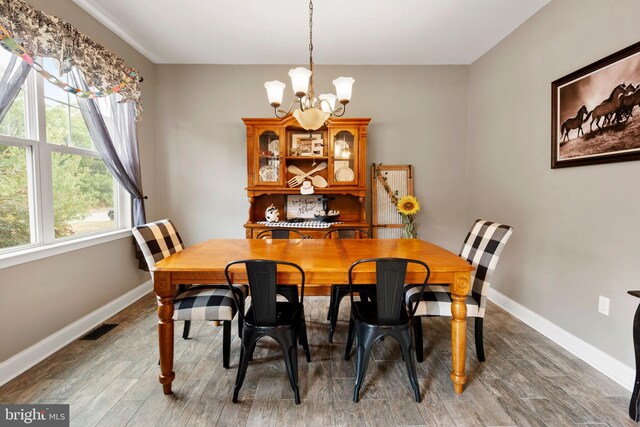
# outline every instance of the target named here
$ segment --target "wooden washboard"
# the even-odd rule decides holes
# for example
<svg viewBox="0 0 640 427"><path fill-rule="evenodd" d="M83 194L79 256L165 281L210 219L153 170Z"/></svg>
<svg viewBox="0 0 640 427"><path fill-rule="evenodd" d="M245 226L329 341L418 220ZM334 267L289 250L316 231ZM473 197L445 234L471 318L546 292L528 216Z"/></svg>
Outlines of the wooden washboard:
<svg viewBox="0 0 640 427"><path fill-rule="evenodd" d="M401 238L403 226L402 219L384 186L382 177L385 177L388 185L393 193L399 198L413 193L413 171L411 165L379 165L373 164L371 168L372 186L372 220L373 238ZM381 177L376 173L376 169L380 171Z"/></svg>

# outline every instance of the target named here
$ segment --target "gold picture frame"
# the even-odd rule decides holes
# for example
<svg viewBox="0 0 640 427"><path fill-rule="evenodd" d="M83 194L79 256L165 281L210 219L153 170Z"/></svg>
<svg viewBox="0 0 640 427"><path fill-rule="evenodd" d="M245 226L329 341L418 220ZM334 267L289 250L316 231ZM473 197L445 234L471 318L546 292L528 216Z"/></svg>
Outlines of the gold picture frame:
<svg viewBox="0 0 640 427"><path fill-rule="evenodd" d="M303 133L301 134L292 134L291 142L289 152L291 156L307 157L318 156L322 156L324 153L324 142L322 133Z"/></svg>

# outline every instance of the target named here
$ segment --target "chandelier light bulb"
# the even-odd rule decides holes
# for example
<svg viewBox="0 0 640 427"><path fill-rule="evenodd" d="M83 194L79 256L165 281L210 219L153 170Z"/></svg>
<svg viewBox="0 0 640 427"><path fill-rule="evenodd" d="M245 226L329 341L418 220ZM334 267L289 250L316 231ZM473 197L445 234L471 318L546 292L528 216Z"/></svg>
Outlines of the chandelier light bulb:
<svg viewBox="0 0 640 427"><path fill-rule="evenodd" d="M319 95L320 103L320 105L323 111L329 113L334 113L337 99L337 95L330 93L328 94L323 94Z"/></svg>
<svg viewBox="0 0 640 427"><path fill-rule="evenodd" d="M285 83L276 80L274 81L270 81L265 83L264 85L267 91L268 98L269 102L272 107L276 108L280 106L282 102L284 89L285 89L286 85Z"/></svg>
<svg viewBox="0 0 640 427"><path fill-rule="evenodd" d="M305 96L308 92L310 79L312 72L308 69L301 67L289 70L288 74L291 79L293 91L298 98Z"/></svg>
<svg viewBox="0 0 640 427"><path fill-rule="evenodd" d="M310 98L309 99L308 95L304 95L300 100L301 106L305 108L303 109L315 108L317 105L318 100L316 97Z"/></svg>
<svg viewBox="0 0 640 427"><path fill-rule="evenodd" d="M351 98L352 92L352 87L355 80L350 77L340 77L332 81L336 89L337 98L343 105L349 102Z"/></svg>

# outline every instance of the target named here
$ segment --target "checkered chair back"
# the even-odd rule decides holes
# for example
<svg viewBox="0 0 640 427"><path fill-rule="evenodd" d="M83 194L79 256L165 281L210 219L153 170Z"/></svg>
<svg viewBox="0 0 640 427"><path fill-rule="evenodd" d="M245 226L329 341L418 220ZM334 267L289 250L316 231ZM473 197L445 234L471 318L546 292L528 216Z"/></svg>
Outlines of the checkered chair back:
<svg viewBox="0 0 640 427"><path fill-rule="evenodd" d="M478 305L478 310L477 317L484 317L488 294L493 273L498 262L501 253L513 230L510 226L488 221L477 219L466 237L459 255L475 267L471 275L472 286L471 295Z"/></svg>
<svg viewBox="0 0 640 427"><path fill-rule="evenodd" d="M184 250L184 244L173 223L168 219L164 219L159 221L138 226L131 230L145 258L147 264L152 275L156 263L174 253Z"/></svg>
<svg viewBox="0 0 640 427"><path fill-rule="evenodd" d="M236 313L237 309L233 294L226 284L200 284L196 285L179 285L174 298L174 320L197 321L215 320L222 321L232 320ZM144 255L153 279L154 270L156 263L173 254L181 251L185 248L181 238L172 222L168 218L155 222L146 224L133 228L132 232ZM239 284L233 287L237 300L241 302L240 306L244 308L244 301L248 292L248 286Z"/></svg>

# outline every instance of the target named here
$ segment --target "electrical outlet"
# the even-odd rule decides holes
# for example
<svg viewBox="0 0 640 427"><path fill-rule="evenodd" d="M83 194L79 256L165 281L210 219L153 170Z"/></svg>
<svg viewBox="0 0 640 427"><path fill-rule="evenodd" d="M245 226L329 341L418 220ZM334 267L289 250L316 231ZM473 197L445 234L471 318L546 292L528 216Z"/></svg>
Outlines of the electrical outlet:
<svg viewBox="0 0 640 427"><path fill-rule="evenodd" d="M599 300L598 311L603 314L607 316L609 315L609 302L610 302L609 298L607 298L603 296L599 296Z"/></svg>

